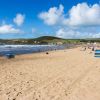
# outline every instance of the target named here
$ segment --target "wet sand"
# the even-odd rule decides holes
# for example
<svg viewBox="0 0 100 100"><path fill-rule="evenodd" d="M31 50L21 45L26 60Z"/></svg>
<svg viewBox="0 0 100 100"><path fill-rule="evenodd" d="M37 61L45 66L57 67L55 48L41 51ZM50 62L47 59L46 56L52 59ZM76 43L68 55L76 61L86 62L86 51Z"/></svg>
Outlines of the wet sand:
<svg viewBox="0 0 100 100"><path fill-rule="evenodd" d="M100 58L95 58L93 53L90 53L90 51L80 51L80 48L76 48L72 49L55 51L51 51L48 55L45 52L41 53L31 54L16 56L15 59L8 59L0 57L0 100L100 100Z"/></svg>

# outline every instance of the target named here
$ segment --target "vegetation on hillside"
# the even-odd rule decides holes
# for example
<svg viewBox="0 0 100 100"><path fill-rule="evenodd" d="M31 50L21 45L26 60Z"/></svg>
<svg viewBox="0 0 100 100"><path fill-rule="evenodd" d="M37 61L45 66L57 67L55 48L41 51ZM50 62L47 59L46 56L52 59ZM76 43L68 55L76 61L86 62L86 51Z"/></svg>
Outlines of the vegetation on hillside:
<svg viewBox="0 0 100 100"><path fill-rule="evenodd" d="M0 44L63 44L72 43L77 44L91 42L100 42L100 41L99 37L98 39L64 39L56 37L50 36L42 36L42 37L30 39L0 39Z"/></svg>

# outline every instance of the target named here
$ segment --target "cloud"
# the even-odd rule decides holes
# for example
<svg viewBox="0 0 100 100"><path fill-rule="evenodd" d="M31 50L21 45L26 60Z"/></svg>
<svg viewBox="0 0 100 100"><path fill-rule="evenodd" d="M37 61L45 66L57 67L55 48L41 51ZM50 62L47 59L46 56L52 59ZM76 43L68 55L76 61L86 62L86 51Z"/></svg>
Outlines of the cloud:
<svg viewBox="0 0 100 100"><path fill-rule="evenodd" d="M80 32L68 29L67 30L62 28L60 29L56 32L56 36L62 38L78 38L78 37L80 34Z"/></svg>
<svg viewBox="0 0 100 100"><path fill-rule="evenodd" d="M96 25L100 25L100 5L98 4L90 5L90 6L86 3L82 3L80 4L75 5L77 6L73 6L69 12L69 18L67 18L63 21L64 23L64 24L72 26L87 26Z"/></svg>
<svg viewBox="0 0 100 100"><path fill-rule="evenodd" d="M62 28L60 29L56 32L56 36L62 38L70 38L68 39L72 38L76 39L74 38L100 38L100 32L95 33L93 32L84 32L86 31L83 32L79 30L78 31L76 30L70 29L66 29Z"/></svg>
<svg viewBox="0 0 100 100"><path fill-rule="evenodd" d="M60 5L59 8L55 7L50 8L47 12L43 12L39 14L39 18L43 20L45 23L45 24L50 25L54 25L60 23L61 26L62 24L68 26L87 26L100 25L100 6L99 4L89 5L86 3L81 3L77 4L78 5L72 7L69 11L70 12L64 13L64 9L63 5Z"/></svg>
<svg viewBox="0 0 100 100"><path fill-rule="evenodd" d="M24 23L25 17L25 15L19 14L18 13L14 19L13 18L14 23L18 25L19 26L20 26Z"/></svg>
<svg viewBox="0 0 100 100"><path fill-rule="evenodd" d="M9 25L5 24L5 25L0 26L0 34L4 34L13 33L21 33L23 32L19 29L14 28L13 25Z"/></svg>
<svg viewBox="0 0 100 100"><path fill-rule="evenodd" d="M55 7L50 8L47 12L42 12L39 14L39 18L43 20L45 24L50 25L54 25L59 22L59 19L63 18L63 9L64 9L63 5L59 5L59 8Z"/></svg>
<svg viewBox="0 0 100 100"><path fill-rule="evenodd" d="M97 27L100 27L100 4L97 4L89 5L86 3L80 3L76 5L71 8L68 12L64 12L64 7L63 5L59 5L58 9L57 7L51 7L48 11L42 12L39 14L39 18L43 20L45 24L49 25L53 25L56 31L56 36L64 38L100 38L100 28Z"/></svg>

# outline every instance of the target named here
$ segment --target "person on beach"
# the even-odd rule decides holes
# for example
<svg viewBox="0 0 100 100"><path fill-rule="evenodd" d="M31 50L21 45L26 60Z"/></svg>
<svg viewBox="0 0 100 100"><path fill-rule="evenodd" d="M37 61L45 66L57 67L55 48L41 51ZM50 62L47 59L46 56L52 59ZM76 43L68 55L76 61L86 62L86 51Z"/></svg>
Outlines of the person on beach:
<svg viewBox="0 0 100 100"><path fill-rule="evenodd" d="M93 46L92 49L93 52L95 50Z"/></svg>
<svg viewBox="0 0 100 100"><path fill-rule="evenodd" d="M83 51L86 51L86 47L85 46Z"/></svg>

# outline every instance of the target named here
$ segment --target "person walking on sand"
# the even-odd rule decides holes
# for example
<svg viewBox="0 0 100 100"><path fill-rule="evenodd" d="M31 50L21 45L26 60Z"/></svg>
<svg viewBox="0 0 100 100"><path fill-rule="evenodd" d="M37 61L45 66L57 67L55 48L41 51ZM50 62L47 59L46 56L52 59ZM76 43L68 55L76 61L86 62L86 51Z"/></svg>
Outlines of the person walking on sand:
<svg viewBox="0 0 100 100"><path fill-rule="evenodd" d="M85 47L83 51L86 51L86 47Z"/></svg>
<svg viewBox="0 0 100 100"><path fill-rule="evenodd" d="M96 50L94 49L96 48L92 47L92 51Z"/></svg>

